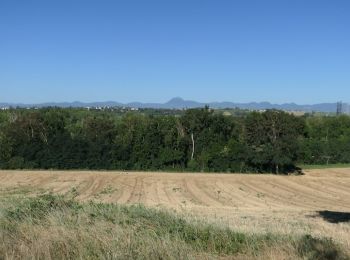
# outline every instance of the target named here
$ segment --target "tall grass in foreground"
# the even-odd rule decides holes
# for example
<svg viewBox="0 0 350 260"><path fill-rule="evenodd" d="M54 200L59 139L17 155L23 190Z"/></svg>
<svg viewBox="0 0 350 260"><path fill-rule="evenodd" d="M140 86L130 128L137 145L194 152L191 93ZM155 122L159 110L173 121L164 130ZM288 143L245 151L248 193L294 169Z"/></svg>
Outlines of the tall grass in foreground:
<svg viewBox="0 0 350 260"><path fill-rule="evenodd" d="M247 235L200 222L190 222L168 212L151 209L140 206L128 206L94 203L79 203L61 196L47 194L31 198L8 198L2 201L0 215L0 259L135 259L208 259L221 257L226 258L258 258L265 259L269 258L310 259L349 259L334 242L328 239L316 239L310 236L296 237L277 236L268 234L264 235Z"/></svg>

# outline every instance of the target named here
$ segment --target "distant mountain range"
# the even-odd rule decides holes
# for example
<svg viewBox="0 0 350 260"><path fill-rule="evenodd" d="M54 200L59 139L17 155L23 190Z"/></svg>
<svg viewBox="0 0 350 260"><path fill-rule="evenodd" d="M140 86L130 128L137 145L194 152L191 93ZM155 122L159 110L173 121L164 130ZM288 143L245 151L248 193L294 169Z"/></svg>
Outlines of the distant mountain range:
<svg viewBox="0 0 350 260"><path fill-rule="evenodd" d="M213 102L205 103L182 99L182 98L177 97L172 99L165 103L143 103L139 102L123 103L111 101L101 102L91 102L87 103L81 102L69 102L55 103L53 102L49 103L31 104L9 103L0 103L0 108L9 107L39 107L50 107L54 106L59 107L123 107L146 108L176 109L193 108L203 107L208 104L212 108L235 108L255 110L272 109L276 109L292 111L302 111L309 112L313 111L320 112L336 112L337 103L324 103L309 105L300 105L293 103L276 104L272 104L268 102L254 102L246 103L224 102Z"/></svg>

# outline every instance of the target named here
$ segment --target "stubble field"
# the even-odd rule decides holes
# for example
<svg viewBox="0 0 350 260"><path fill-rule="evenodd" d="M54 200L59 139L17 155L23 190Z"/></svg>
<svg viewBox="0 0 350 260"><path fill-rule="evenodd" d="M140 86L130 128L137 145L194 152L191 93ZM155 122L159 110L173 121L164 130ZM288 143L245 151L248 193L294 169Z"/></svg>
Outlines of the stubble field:
<svg viewBox="0 0 350 260"><path fill-rule="evenodd" d="M238 174L167 173L81 171L0 171L0 190L2 195L14 192L27 192L31 194L50 192L69 195L80 201L93 201L124 204L142 204L148 207L165 208L188 218L204 220L208 222L231 227L235 230L251 233L311 234L317 237L330 237L350 251L350 169L331 169L307 170L303 176L250 175Z"/></svg>

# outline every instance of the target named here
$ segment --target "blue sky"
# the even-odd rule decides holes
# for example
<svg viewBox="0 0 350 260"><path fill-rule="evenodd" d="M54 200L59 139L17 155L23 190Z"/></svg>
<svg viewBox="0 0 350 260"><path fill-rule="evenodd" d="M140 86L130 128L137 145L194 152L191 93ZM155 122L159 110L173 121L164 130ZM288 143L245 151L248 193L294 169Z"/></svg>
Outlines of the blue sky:
<svg viewBox="0 0 350 260"><path fill-rule="evenodd" d="M33 103L55 101L102 101L111 100L125 102L137 101L150 102L164 102L176 96L203 102L216 101L229 101L240 102L257 101L309 103L332 102L339 100L350 102L350 1L300 0L257 0L225 1L185 0L140 1L130 0L111 1L101 0L54 0L48 1L0 0L0 102L16 102Z"/></svg>

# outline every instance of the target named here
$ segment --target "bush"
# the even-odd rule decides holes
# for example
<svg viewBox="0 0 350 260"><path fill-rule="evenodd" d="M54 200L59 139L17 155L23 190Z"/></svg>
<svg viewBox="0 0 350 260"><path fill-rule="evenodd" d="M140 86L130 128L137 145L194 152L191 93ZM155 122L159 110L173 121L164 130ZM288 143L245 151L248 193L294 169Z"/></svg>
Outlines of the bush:
<svg viewBox="0 0 350 260"><path fill-rule="evenodd" d="M7 168L10 169L23 169L25 165L25 162L23 157L17 156L12 158L8 161L7 166Z"/></svg>
<svg viewBox="0 0 350 260"><path fill-rule="evenodd" d="M336 259L340 260L343 259L345 260L350 258L344 254L341 250L331 239L325 238L321 239L317 238L313 238L313 237L309 235L305 235L300 239L298 247L298 251L300 255L306 257L307 259L320 260L332 260Z"/></svg>

